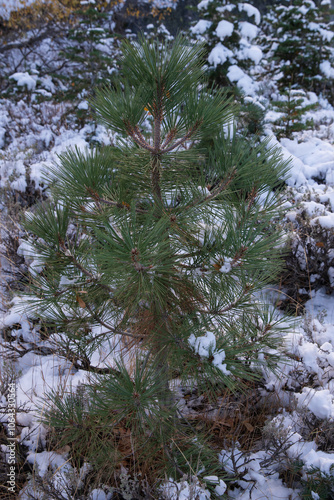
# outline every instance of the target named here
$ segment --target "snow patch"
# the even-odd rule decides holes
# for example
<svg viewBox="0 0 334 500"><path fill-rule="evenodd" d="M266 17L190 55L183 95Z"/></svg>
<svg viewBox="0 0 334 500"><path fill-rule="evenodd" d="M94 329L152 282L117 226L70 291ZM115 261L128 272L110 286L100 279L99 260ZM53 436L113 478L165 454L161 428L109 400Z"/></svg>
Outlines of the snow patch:
<svg viewBox="0 0 334 500"><path fill-rule="evenodd" d="M210 53L208 58L208 62L216 68L219 64L223 64L229 59L233 59L234 55L232 51L223 45L219 42L212 50Z"/></svg>
<svg viewBox="0 0 334 500"><path fill-rule="evenodd" d="M306 407L318 418L323 419L334 418L334 409L333 396L328 389L318 390L313 389L308 387L304 387L301 394L295 394L299 407ZM332 460L334 464L334 456Z"/></svg>
<svg viewBox="0 0 334 500"><path fill-rule="evenodd" d="M223 39L231 36L234 30L234 26L231 22L224 20L223 20L218 23L215 33L221 40L225 40Z"/></svg>
<svg viewBox="0 0 334 500"><path fill-rule="evenodd" d="M190 29L193 34L200 35L204 34L210 27L212 24L212 22L204 20L199 20L196 24L196 25L190 28Z"/></svg>
<svg viewBox="0 0 334 500"><path fill-rule="evenodd" d="M19 72L10 76L9 78L15 80L17 83L17 85L22 87L26 86L27 90L31 91L35 90L36 87L37 77L36 75L30 75L29 73L25 72Z"/></svg>

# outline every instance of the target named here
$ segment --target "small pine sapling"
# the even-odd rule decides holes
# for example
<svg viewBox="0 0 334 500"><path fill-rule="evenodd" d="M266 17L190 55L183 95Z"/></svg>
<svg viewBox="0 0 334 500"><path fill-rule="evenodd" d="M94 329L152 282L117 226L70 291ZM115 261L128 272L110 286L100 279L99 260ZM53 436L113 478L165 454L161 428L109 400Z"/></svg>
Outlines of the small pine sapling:
<svg viewBox="0 0 334 500"><path fill-rule="evenodd" d="M67 72L59 76L59 72L54 76L62 81L63 85L63 90L56 96L60 100L67 100L74 101L81 100L89 95L94 87L103 83L110 75L115 68L115 55L118 51L114 46L114 36L111 32L111 14L105 6L90 4L88 6L79 8L75 11L76 21L67 34L67 43L59 55L67 60ZM77 118L83 123L90 111L88 106L79 106L76 110Z"/></svg>
<svg viewBox="0 0 334 500"><path fill-rule="evenodd" d="M289 138L293 137L293 133L311 129L314 125L313 119L304 119L305 114L317 108L319 104L315 103L305 104L306 93L300 89L291 89L288 91L282 91L280 94L280 100L272 101L272 105L275 111L280 114L279 118L274 121L274 130L277 137L279 140L283 137Z"/></svg>
<svg viewBox="0 0 334 500"><path fill-rule="evenodd" d="M100 121L116 134L116 145L84 152L77 149L68 150L53 171L55 181L50 201L26 217L25 226L42 271L33 276L31 309L56 329L47 342L57 342L59 350L71 360L71 368L89 373L90 379L78 392L50 392L44 403L45 420L60 433L62 445L69 444L79 464L84 456L105 480L111 480L123 465L134 476L138 473L159 480L168 477L220 474L216 450L207 445L177 404L177 393L190 387L201 395L214 398L226 390L241 387L243 381L260 379L264 370L273 369L280 354L280 328L273 310L261 302L259 294L265 285L275 279L280 267L280 233L278 229L281 179L288 171L288 164L282 161L279 151L265 142L260 145L239 137L233 127L235 108L222 91L208 88L204 79L203 49L200 45L190 46L179 36L171 47L157 42L123 43L122 77L117 85L98 90L92 104Z"/></svg>

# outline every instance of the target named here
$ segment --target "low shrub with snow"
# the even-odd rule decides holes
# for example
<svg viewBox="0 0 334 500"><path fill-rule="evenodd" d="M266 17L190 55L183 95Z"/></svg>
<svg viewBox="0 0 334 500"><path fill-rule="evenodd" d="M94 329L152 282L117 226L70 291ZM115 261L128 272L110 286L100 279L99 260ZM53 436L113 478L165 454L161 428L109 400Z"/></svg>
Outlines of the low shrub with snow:
<svg viewBox="0 0 334 500"><path fill-rule="evenodd" d="M334 70L333 24L330 20L330 1L315 2L311 0L297 0L293 2L285 1L272 5L265 18L263 43L266 47L265 51L270 62L269 69L273 78L277 81L280 89L293 89L297 85L306 90L326 93L328 97L332 95Z"/></svg>

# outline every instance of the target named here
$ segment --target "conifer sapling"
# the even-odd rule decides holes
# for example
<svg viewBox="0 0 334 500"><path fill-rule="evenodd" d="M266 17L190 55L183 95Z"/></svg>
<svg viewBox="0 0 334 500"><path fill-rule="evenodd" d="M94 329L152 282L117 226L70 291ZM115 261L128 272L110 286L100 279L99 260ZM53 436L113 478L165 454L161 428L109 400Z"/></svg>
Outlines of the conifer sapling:
<svg viewBox="0 0 334 500"><path fill-rule="evenodd" d="M110 479L121 464L134 474L138 472L160 479L166 474L179 477L186 473L207 475L220 469L217 453L205 444L177 405L178 395L188 387L213 398L228 389L239 387L242 380L261 378L262 370L273 367L278 355L279 325L270 307L261 303L259 293L268 282L274 280L280 266L278 219L280 201L279 186L288 166L281 160L279 152L265 141L256 145L239 136L233 128L234 107L222 91L208 89L204 76L202 46L189 46L180 36L171 47L143 41L123 44L123 70L118 86L98 90L92 104L100 121L115 134L115 145L84 152L73 148L64 153L53 171L54 181L50 202L26 217L25 227L32 234L30 241L43 264L42 272L33 276L31 309L55 328L48 337L75 368L90 372L90 381L72 393L55 391L49 394L44 404L44 414L47 422L60 431L62 444L72 444L72 457L83 457Z"/></svg>
<svg viewBox="0 0 334 500"><path fill-rule="evenodd" d="M275 135L279 139L283 137L291 138L294 132L298 132L312 128L314 126L313 119L305 119L304 115L309 112L316 109L318 105L317 103L307 104L307 94L301 89L291 89L281 92L279 96L279 100L271 101L274 108L280 115L274 122Z"/></svg>

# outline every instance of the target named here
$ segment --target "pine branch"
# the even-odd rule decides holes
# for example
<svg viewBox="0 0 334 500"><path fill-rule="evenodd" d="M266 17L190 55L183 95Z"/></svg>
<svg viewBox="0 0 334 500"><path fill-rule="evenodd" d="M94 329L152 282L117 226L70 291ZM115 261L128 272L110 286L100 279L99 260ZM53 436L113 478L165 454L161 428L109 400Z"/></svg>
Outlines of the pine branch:
<svg viewBox="0 0 334 500"><path fill-rule="evenodd" d="M160 183L161 174L160 173L160 158L156 155L155 155L152 160L151 179L152 188L154 197L156 201L160 207L159 211L159 215L162 205L162 199Z"/></svg>
<svg viewBox="0 0 334 500"><path fill-rule="evenodd" d="M64 251L65 256L69 258L75 267L77 267L82 273L88 277L102 288L106 290L110 293L115 293L116 290L106 285L99 283L94 275L80 264L75 257L68 249L64 248L61 249Z"/></svg>
<svg viewBox="0 0 334 500"><path fill-rule="evenodd" d="M148 271L152 269L152 265L148 266L143 266L139 261L140 255L139 251L136 247L131 250L131 259L133 263L134 268L139 272L143 272Z"/></svg>
<svg viewBox="0 0 334 500"><path fill-rule="evenodd" d="M152 153L154 152L154 148L145 140L139 129L138 125L137 124L134 128L129 121L123 120L123 122L126 128L128 134L134 141L134 142L142 148Z"/></svg>
<svg viewBox="0 0 334 500"><path fill-rule="evenodd" d="M78 370L83 370L83 369L89 372L100 374L108 374L121 375L121 372L114 368L110 367L103 368L99 367L93 366L88 362L90 361L80 363L77 361L73 361L72 359L72 363L74 367Z"/></svg>
<svg viewBox="0 0 334 500"><path fill-rule="evenodd" d="M166 445L164 445L164 450L170 462L173 466L180 476L181 478L186 476L185 472L178 466L177 461L173 458Z"/></svg>
<svg viewBox="0 0 334 500"><path fill-rule="evenodd" d="M157 155L161 153L160 144L161 146L161 130L162 114L162 110L158 110L158 115L154 120L154 128L153 145L154 143L153 150L156 155Z"/></svg>
<svg viewBox="0 0 334 500"><path fill-rule="evenodd" d="M177 128L175 127L169 131L167 135L165 140L161 146L161 149L163 152L168 145L173 140L177 133Z"/></svg>
<svg viewBox="0 0 334 500"><path fill-rule="evenodd" d="M241 245L240 249L237 251L232 261L231 263L230 261L230 266L233 268L239 266L241 266L241 262L243 257L247 251L248 249L249 248L242 245Z"/></svg>
<svg viewBox="0 0 334 500"><path fill-rule="evenodd" d="M99 197L94 199L99 201L99 202L104 204L122 209L128 210L128 211L130 210L130 206L124 202L117 202L109 200L108 200Z"/></svg>
<svg viewBox="0 0 334 500"><path fill-rule="evenodd" d="M126 210L131 211L131 209L130 205L125 202L116 202L102 198L99 197L98 200L99 202L107 205L116 207L121 209L125 209ZM149 213L147 211L142 209L137 208L136 207L135 212L141 214L145 214Z"/></svg>
<svg viewBox="0 0 334 500"><path fill-rule="evenodd" d="M129 333L114 327L103 321L92 309L87 303L86 306L88 310L91 314L94 320L96 321L102 326L106 328L111 332L117 334L133 338L141 339L142 337L141 335L137 335ZM92 343L95 339L105 335L108 332L104 332L96 336L91 340L86 343Z"/></svg>
<svg viewBox="0 0 334 500"><path fill-rule="evenodd" d="M209 310L202 309L198 309L198 312L205 314L223 316L227 312L238 306L239 303L241 303L245 296L249 293L251 287L247 286L246 286L243 291L241 296L236 299L226 306L218 311L213 309Z"/></svg>
<svg viewBox="0 0 334 500"><path fill-rule="evenodd" d="M248 203L247 207L247 211L251 211L250 210L253 205L258 194L258 190L257 190L256 186L254 186L247 199Z"/></svg>
<svg viewBox="0 0 334 500"><path fill-rule="evenodd" d="M133 128L133 137L135 141L136 139L137 144L138 144L143 148L153 153L155 151L153 147L146 141L145 141L144 137L140 131L138 125Z"/></svg>
<svg viewBox="0 0 334 500"><path fill-rule="evenodd" d="M197 120L195 124L183 137L178 140L173 144L171 146L167 147L161 149L161 153L165 153L173 151L175 149L180 146L185 144L185 142L189 140L199 128L202 122L201 120ZM171 140L168 142L171 142L172 138Z"/></svg>
<svg viewBox="0 0 334 500"><path fill-rule="evenodd" d="M234 167L229 175L219 183L219 184L209 195L204 198L199 199L195 200L186 207L187 209L192 208L201 204L205 203L214 199L226 189L235 177L237 171L236 167Z"/></svg>

